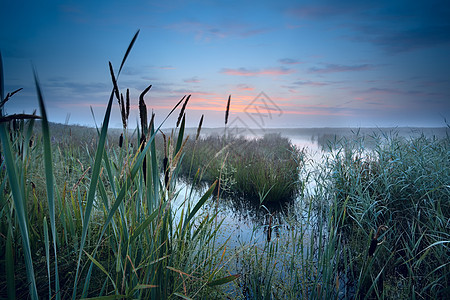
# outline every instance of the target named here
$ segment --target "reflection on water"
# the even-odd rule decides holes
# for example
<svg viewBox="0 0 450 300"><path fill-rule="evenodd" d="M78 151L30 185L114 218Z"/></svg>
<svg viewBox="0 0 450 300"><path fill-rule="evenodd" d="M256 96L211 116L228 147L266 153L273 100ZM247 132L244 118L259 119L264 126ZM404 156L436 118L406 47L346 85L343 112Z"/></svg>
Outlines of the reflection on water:
<svg viewBox="0 0 450 300"><path fill-rule="evenodd" d="M318 128L314 129L277 129L255 130L248 134L243 134L248 138L259 138L269 133L280 133L284 136L289 138L293 144L304 152L300 180L306 181L305 196L314 194L315 184L314 180L306 180L306 178L313 178L313 174L320 171L326 160L333 150L331 146L335 142L356 141L364 150L373 149L375 142L387 136L416 137L421 135L441 137L446 135L446 128L424 128L418 129L414 128L362 129L338 128ZM280 205L267 205L261 207L260 203L239 197L220 197L218 201L216 195L213 202L202 209L205 211L219 209L219 218L224 219L222 231L227 234L226 238L231 235L230 244L240 244L259 240L264 241L269 223L274 230L274 234L282 234L285 227L284 225L285 211L290 211L290 217L302 219L302 199L298 198ZM190 185L182 182L179 186L180 193L174 206L182 204L186 191L191 189ZM205 190L195 190L192 199L199 199ZM223 131L216 132L206 129L202 133L208 135L223 134ZM293 216L291 211L298 211Z"/></svg>
<svg viewBox="0 0 450 300"><path fill-rule="evenodd" d="M269 235L273 238L283 235L285 230L288 230L289 226L286 222L286 216L289 215L289 218L302 219L302 209L299 207L301 202L300 195L295 199L290 200L283 203L265 203L262 205L257 200L245 199L239 196L227 196L221 195L218 199L216 193L203 209L203 213L212 213L218 210L218 219L223 221L221 228L223 241L230 238L227 244L231 249L249 243L263 244L267 239ZM304 166L302 172L312 172L314 163L322 159L323 152L317 141L308 137L298 136L294 136L289 138L296 147L303 150L306 160L303 162ZM179 194L173 206L181 205L186 197L186 193L191 193L192 186L185 182L180 182L178 186ZM201 197L207 189L206 187L198 189L193 189L193 194L191 199L195 201ZM312 190L314 186L309 182L306 188Z"/></svg>
<svg viewBox="0 0 450 300"><path fill-rule="evenodd" d="M227 240L227 249L236 249L250 244L260 246L264 245L270 233L272 238L278 238L285 249L283 253L294 253L295 243L283 242L283 240L289 241L289 235L295 232L295 228L289 227L295 222L297 229L302 228L300 238L293 241L302 241L305 248L300 251L310 251L314 254L316 248L308 250L309 244L313 246L320 244L316 233L327 226L320 214L319 209L315 212L308 211L307 203L316 192L316 184L313 178L326 166L326 160L330 157L336 155L336 151L330 145L335 142L356 141L360 152L364 155L374 148L375 144L379 145L380 136L390 136L385 132L371 134L341 129L334 129L335 132L327 133L325 129L319 129L309 135L291 132L283 135L289 138L294 145L303 151L304 156L299 180L306 181L306 186L302 194L294 200L281 204L269 205L262 206L260 203L239 197L219 197L215 195L203 209L203 213L218 212L218 220L223 220L218 243L222 244ZM339 294L354 294L352 287L344 273L337 277L339 278ZM180 205L185 198L185 194L193 188L188 183L179 183L180 193L174 205ZM440 129L433 131L428 129L427 136L445 136L446 131ZM194 191L191 199L196 202L207 189ZM413 131L409 132L405 131L398 136L407 137L413 137L419 134ZM296 221L291 223L285 218L292 218ZM238 269L242 268L245 262L235 268ZM326 229L322 232L326 234Z"/></svg>
<svg viewBox="0 0 450 300"><path fill-rule="evenodd" d="M262 205L257 201L243 198L238 196L223 196L217 197L216 193L202 209L202 213L211 213L218 212L218 220L223 221L219 237L223 242L229 238L227 245L231 248L237 247L250 242L260 244L264 243L267 239L269 229L272 237L278 237L283 227L285 214L287 210L292 210L297 201L292 200L279 204L280 203L266 204ZM174 204L175 207L182 205L186 197L186 193L190 193L192 188L189 184L183 183L178 184L179 193ZM192 189L192 200L197 201L206 191L208 187ZM176 218L180 217L179 212Z"/></svg>

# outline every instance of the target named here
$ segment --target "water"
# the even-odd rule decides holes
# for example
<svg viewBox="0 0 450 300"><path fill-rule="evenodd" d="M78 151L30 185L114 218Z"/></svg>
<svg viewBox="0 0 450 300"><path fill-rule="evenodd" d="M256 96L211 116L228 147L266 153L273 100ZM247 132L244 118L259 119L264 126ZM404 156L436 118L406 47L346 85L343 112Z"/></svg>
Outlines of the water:
<svg viewBox="0 0 450 300"><path fill-rule="evenodd" d="M335 154L329 147L330 143L344 139L351 141L357 140L362 143L364 149L363 153L368 153L368 149L373 147L377 136L388 136L417 137L423 134L429 137L444 137L447 133L447 128L389 128L385 129L369 128L361 129L339 128L318 128L314 129L273 129L242 131L241 134L248 138L259 138L266 134L281 133L282 136L289 138L294 145L303 151L304 155L303 165L300 176L300 180L304 180L308 177L304 197L313 196L316 184L313 178L324 166L327 157ZM215 199L213 205L205 206L204 211L219 208L219 218L224 219L222 230L232 236L228 245L233 246L245 244L251 241L257 243L264 242L268 226L268 215L273 214L272 225L279 236L283 234L284 226L284 212L289 209L297 212L296 218L302 218L304 213L301 207L302 199L298 198L281 207L273 206L265 208L258 203L251 202L246 199L220 197L219 200ZM190 184L183 182L178 185L180 193L175 202L175 206L181 204L185 196L186 190L190 190ZM202 135L224 134L223 130L203 129ZM197 191L192 199L199 199L205 190Z"/></svg>
<svg viewBox="0 0 450 300"><path fill-rule="evenodd" d="M203 208L202 212L207 213L211 213L218 209L218 219L223 221L220 240L224 241L229 238L227 243L227 247L236 248L250 243L258 245L262 245L266 242L269 225L269 218L272 214L271 228L273 237L278 237L284 235L284 231L289 227L285 222L286 212L295 210L297 215L295 217L304 217L298 211L298 206L301 201L299 197L281 205L267 205L263 206L259 203L237 197L218 197L215 194L212 200ZM322 160L324 152L317 141L308 136L293 136L289 138L295 146L304 151L306 160L301 176L308 172L313 172L314 165ZM174 203L174 207L181 205L186 197L186 193L189 194L192 188L189 183L180 181L177 186L179 194ZM204 189L194 190L192 198L195 201L200 198L207 189L206 186ZM312 193L314 186L313 181L309 181L307 187L308 192ZM247 138L254 138L254 136L250 136Z"/></svg>
<svg viewBox="0 0 450 300"><path fill-rule="evenodd" d="M300 181L308 177L304 194L281 206L271 206L264 207L257 203L236 197L232 198L217 197L217 194L203 209L203 213L219 211L217 220L224 220L218 235L218 246L227 241L227 251L231 252L246 246L255 245L260 248L264 247L268 238L268 231L271 230L272 239L278 238L281 245L285 245L285 239L289 239L289 235L291 231L290 222L285 218L295 218L297 226L304 226L303 244L306 250L314 237L314 230L317 230L319 225L317 216L308 216L307 205L309 197L314 195L316 187L315 177L325 166L327 158L337 154L329 146L329 142L337 141L342 137L346 137L350 141L357 139L364 142L361 146L362 155L368 154L373 147L375 139L369 135L367 139L361 140L361 136L371 134L372 131L359 132L340 129L328 134L326 129L312 130L307 134L303 132L288 131L281 134L289 138L294 145L303 151L304 155L303 165L300 175ZM188 182L180 182L178 186L180 193L173 206L180 205L191 188ZM351 286L347 284L345 274L340 274L339 293L352 293ZM447 131L440 129L434 131L430 129L425 134L429 137L435 136L440 137ZM403 130L400 135L404 137L419 136L420 132ZM202 196L206 189L195 191L192 198L194 202ZM381 135L390 133L379 131ZM243 265L239 265L235 269L239 269ZM248 138L256 138L254 136L248 136ZM269 223L270 215L272 215L272 219ZM266 132L261 132L260 137Z"/></svg>

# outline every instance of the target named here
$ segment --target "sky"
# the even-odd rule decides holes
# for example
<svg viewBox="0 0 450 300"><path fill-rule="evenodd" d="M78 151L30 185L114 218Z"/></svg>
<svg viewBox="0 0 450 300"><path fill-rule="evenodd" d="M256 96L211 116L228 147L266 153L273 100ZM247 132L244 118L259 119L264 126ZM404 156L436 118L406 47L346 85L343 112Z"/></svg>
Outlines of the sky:
<svg viewBox="0 0 450 300"><path fill-rule="evenodd" d="M128 126L134 128L138 121L138 101L140 93L151 83L152 87L144 97L149 113L155 112L157 122L161 122L176 103L185 95L192 95L186 110L186 126L195 127L204 113L204 127L223 127L228 96L232 95L228 126L259 128L286 127L338 127L445 126L450 120L450 1L381 0L253 1L38 1L2 0L0 7L0 50L2 55L5 93L22 88L5 106L6 114L39 111L33 76L33 65L36 70L43 93L50 121L93 126L102 122L112 85L108 64L109 60L117 72L124 54L136 30L140 32L118 80L120 91L130 90L131 108ZM115 98L110 127L121 127L120 112ZM164 123L164 127L175 126L176 113Z"/></svg>

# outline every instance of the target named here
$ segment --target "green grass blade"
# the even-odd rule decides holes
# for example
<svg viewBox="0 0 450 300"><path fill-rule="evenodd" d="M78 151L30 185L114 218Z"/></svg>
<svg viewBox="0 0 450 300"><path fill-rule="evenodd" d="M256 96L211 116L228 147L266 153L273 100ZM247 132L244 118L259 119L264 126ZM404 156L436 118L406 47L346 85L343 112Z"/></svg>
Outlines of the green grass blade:
<svg viewBox="0 0 450 300"><path fill-rule="evenodd" d="M213 192L217 182L218 181L214 182L208 190L201 198L197 203L196 205L190 213L184 223L182 231L184 237L184 233L186 229L186 227L190 222L190 221L195 215L198 211L210 197Z"/></svg>
<svg viewBox="0 0 450 300"><path fill-rule="evenodd" d="M2 143L5 162L14 203L16 209L18 221L22 239L27 276L29 283L30 295L31 299L38 299L37 291L32 258L29 239L29 235L27 225L27 221L25 215L25 211L23 197L19 184L19 178L16 170L15 163L12 153L10 141L4 123L0 123L0 138Z"/></svg>
<svg viewBox="0 0 450 300"><path fill-rule="evenodd" d="M46 256L47 270L49 285L49 299L51 299L51 282L50 263L49 243L48 227L46 218L44 215L43 226L44 232L44 236L45 252Z"/></svg>
<svg viewBox="0 0 450 300"><path fill-rule="evenodd" d="M117 88L113 87L108 103L104 118L102 129L100 135L93 168L91 182L89 188L85 211L79 255L72 299L76 299L76 292L78 280L78 276L81 262L81 257L86 240L90 217L93 206L97 184L99 179L102 156L103 156L107 133L111 112L113 99L116 89ZM113 84L117 87L116 79L117 81L124 64L136 40L139 33L139 29L134 36L127 49L116 77L112 76ZM87 290L90 280L89 275L85 280L84 290ZM122 200L125 195L125 190L123 190ZM106 230L107 225L105 225L103 230ZM120 200L115 202L120 204ZM112 69L111 63L109 68ZM107 223L109 224L110 220ZM114 205L112 209L114 209Z"/></svg>
<svg viewBox="0 0 450 300"><path fill-rule="evenodd" d="M139 237L143 231L144 230L149 227L150 223L154 220L158 213L158 210L154 210L150 216L136 228L136 230L134 230L132 235L130 239L130 244L133 244L137 237ZM164 210L164 207L161 209Z"/></svg>
<svg viewBox="0 0 450 300"><path fill-rule="evenodd" d="M104 224L103 225L103 229L100 235L99 239L101 239L106 231L108 226L112 219L119 206L124 199L126 191L142 165L144 158L153 142L155 138L156 134L165 122L163 121L151 136L144 149L140 152L131 168L129 175L128 173L127 181L119 192L115 201ZM168 114L164 120L168 120L167 119L175 109L171 109L173 110ZM111 94L111 100L113 95ZM179 101L177 105L179 105Z"/></svg>
<svg viewBox="0 0 450 300"><path fill-rule="evenodd" d="M47 196L49 211L51 231L52 231L53 242L55 261L55 287L56 299L60 299L59 277L58 272L57 246L56 239L57 241L57 236L55 220L55 203L53 183L53 170L52 155L50 141L49 126L45 107L42 93L39 82L37 76L36 70L33 70L35 83L38 96L39 105L41 113L42 121L43 147L44 145L44 162L46 181Z"/></svg>
<svg viewBox="0 0 450 300"><path fill-rule="evenodd" d="M182 145L183 141L184 132L185 128L185 115L183 115L183 116L179 132L177 140L176 151L175 149L174 155L178 154L179 151Z"/></svg>
<svg viewBox="0 0 450 300"><path fill-rule="evenodd" d="M152 211L157 204L156 200L159 194L159 170L157 166L156 153L156 143L154 138L151 142L151 160L152 184L154 185L148 184L147 187L147 197L149 200L149 211ZM152 118L150 126L150 132L152 136L155 134L154 127L154 118Z"/></svg>
<svg viewBox="0 0 450 300"><path fill-rule="evenodd" d="M124 56L120 66L118 74L119 73L120 73L125 62L136 40L139 34L140 30L137 30L137 31L132 39L132 40L129 45Z"/></svg>
<svg viewBox="0 0 450 300"><path fill-rule="evenodd" d="M86 203L82 233L78 262L73 293L73 300L76 296L76 291L78 279L78 275L81 262L81 258L86 240L89 223L96 191L97 184L99 179L102 157L104 150L109 122L112 106L114 91L112 91L110 97L105 115L101 132L96 153L94 161L94 165ZM86 282L90 282L90 278L86 278Z"/></svg>
<svg viewBox="0 0 450 300"><path fill-rule="evenodd" d="M85 251L84 252L93 263L106 275L111 282L114 287L115 291L116 290L116 286L114 281L111 277L108 272L95 258Z"/></svg>
<svg viewBox="0 0 450 300"><path fill-rule="evenodd" d="M16 297L15 290L16 290L15 286L15 282L14 259L14 253L12 241L12 228L10 227L9 226L8 231L6 243L6 251L5 255L6 261L5 260L6 268L7 291L8 299L12 300L17 298Z"/></svg>
<svg viewBox="0 0 450 300"><path fill-rule="evenodd" d="M240 277L240 274L235 274L237 275L231 275L215 280L212 281L207 283L208 286L216 286L225 284L233 281Z"/></svg>
<svg viewBox="0 0 450 300"><path fill-rule="evenodd" d="M183 299L187 300L191 300L193 299L182 294L176 292L173 294Z"/></svg>

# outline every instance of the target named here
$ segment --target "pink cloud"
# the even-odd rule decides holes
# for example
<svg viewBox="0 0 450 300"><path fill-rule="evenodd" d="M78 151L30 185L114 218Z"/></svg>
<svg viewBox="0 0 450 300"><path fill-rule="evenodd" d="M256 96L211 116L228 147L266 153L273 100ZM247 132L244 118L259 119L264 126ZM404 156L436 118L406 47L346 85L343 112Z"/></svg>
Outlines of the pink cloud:
<svg viewBox="0 0 450 300"><path fill-rule="evenodd" d="M186 83L199 83L200 81L200 80L197 76L193 76L195 77L188 78L183 81Z"/></svg>
<svg viewBox="0 0 450 300"><path fill-rule="evenodd" d="M254 90L254 88L245 84L238 84L237 87L238 90L245 91L250 91Z"/></svg>
<svg viewBox="0 0 450 300"><path fill-rule="evenodd" d="M295 70L287 68L282 67L280 68L270 68L258 70L251 70L244 68L233 69L225 68L220 72L228 75L241 76L249 76L268 75L272 75L276 76L281 75L286 75L291 74L296 72Z"/></svg>
<svg viewBox="0 0 450 300"><path fill-rule="evenodd" d="M324 86L328 84L323 82L308 81L310 80L303 81L299 80L301 81L297 81L292 84L294 84L300 86L306 86L304 85L313 86Z"/></svg>

